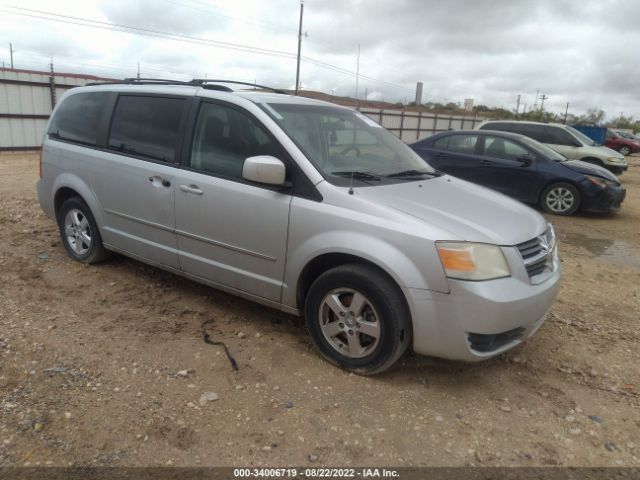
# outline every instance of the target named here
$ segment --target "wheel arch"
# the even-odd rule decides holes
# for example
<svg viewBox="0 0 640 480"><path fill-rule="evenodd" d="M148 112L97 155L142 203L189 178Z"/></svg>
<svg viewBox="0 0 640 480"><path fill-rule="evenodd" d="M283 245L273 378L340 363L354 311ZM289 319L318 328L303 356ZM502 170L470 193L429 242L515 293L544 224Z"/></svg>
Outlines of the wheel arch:
<svg viewBox="0 0 640 480"><path fill-rule="evenodd" d="M59 176L56 180L53 187L53 197L54 213L57 217L60 206L69 198L78 197L86 203L90 210L94 218L99 229L102 230L102 212L99 207L99 203L92 189L84 181L74 174L66 173Z"/></svg>
<svg viewBox="0 0 640 480"><path fill-rule="evenodd" d="M580 159L580 161L582 161L602 166L604 166L604 162L599 158L591 156L585 156Z"/></svg>

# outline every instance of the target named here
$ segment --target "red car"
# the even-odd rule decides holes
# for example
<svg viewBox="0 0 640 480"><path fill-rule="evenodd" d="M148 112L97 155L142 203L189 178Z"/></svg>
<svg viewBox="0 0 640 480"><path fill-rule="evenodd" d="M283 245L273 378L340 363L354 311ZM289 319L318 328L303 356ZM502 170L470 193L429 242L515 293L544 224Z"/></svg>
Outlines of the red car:
<svg viewBox="0 0 640 480"><path fill-rule="evenodd" d="M606 133L605 142L605 146L612 149L617 151L625 156L629 155L633 153L640 153L640 142L631 139L625 138L612 131L608 129Z"/></svg>

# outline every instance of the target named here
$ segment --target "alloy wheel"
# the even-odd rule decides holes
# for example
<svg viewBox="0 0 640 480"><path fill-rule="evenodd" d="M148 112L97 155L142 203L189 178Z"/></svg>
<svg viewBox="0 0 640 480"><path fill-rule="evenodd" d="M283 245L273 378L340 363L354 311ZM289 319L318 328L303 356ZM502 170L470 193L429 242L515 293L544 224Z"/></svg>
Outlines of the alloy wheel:
<svg viewBox="0 0 640 480"><path fill-rule="evenodd" d="M64 228L65 236L68 243L72 250L78 255L84 255L90 250L92 241L90 225L88 219L81 210L74 208L67 212L65 217Z"/></svg>
<svg viewBox="0 0 640 480"><path fill-rule="evenodd" d="M326 294L320 304L319 318L321 331L329 344L340 354L350 358L362 358L373 352L379 343L381 335L381 324L379 316L368 298L360 292L349 288L340 288L332 290Z"/></svg>
<svg viewBox="0 0 640 480"><path fill-rule="evenodd" d="M564 187L556 187L548 192L546 198L546 203L550 210L556 213L563 213L569 211L573 206L575 202L575 196L570 190Z"/></svg>

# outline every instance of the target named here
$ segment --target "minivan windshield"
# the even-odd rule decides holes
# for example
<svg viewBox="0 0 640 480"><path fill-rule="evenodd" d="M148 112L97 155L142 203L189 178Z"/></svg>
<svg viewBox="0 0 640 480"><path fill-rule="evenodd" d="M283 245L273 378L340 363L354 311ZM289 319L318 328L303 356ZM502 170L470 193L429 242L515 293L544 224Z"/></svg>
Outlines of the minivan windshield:
<svg viewBox="0 0 640 480"><path fill-rule="evenodd" d="M588 146L596 146L597 144L590 138L581 132L574 128L570 126L565 126L566 129L581 142Z"/></svg>
<svg viewBox="0 0 640 480"><path fill-rule="evenodd" d="M559 153L546 145L524 136L520 140L535 151L542 154L545 157L550 160L559 162L563 162L567 160L565 156Z"/></svg>
<svg viewBox="0 0 640 480"><path fill-rule="evenodd" d="M359 112L345 108L323 105L283 103L259 103L260 107L273 118L330 183L342 185L354 180L371 185L401 181L422 180L440 175L398 138L375 122Z"/></svg>

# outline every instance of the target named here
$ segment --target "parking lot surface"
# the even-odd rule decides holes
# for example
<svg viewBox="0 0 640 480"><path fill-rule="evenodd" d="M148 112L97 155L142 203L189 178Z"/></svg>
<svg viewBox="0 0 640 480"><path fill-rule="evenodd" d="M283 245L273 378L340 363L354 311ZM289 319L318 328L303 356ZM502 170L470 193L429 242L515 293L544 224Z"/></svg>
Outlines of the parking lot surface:
<svg viewBox="0 0 640 480"><path fill-rule="evenodd" d="M60 242L56 226L40 209L36 198L37 154L1 154L0 159L0 466L23 465L229 466L294 465L390 466L547 465L605 466L640 465L640 157L628 157L630 169L621 179L629 194L618 214L547 218L556 226L564 274L561 292L546 323L530 341L500 357L476 365L409 355L383 375L366 378L343 372L322 360L312 348L302 320L234 297L119 256L99 265L81 265L68 258ZM204 342L201 324L207 320L206 330L214 341L224 341L240 368L233 370L222 348Z"/></svg>

